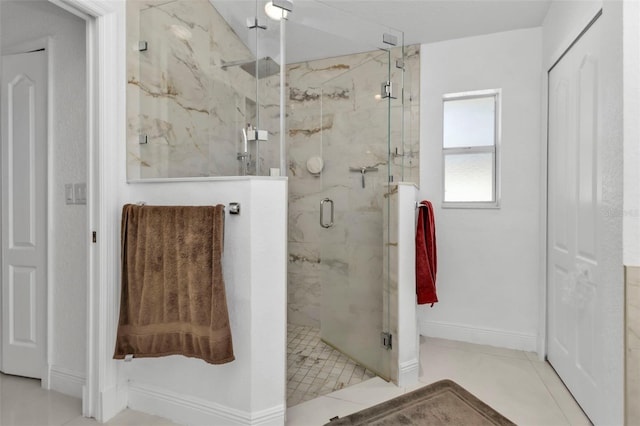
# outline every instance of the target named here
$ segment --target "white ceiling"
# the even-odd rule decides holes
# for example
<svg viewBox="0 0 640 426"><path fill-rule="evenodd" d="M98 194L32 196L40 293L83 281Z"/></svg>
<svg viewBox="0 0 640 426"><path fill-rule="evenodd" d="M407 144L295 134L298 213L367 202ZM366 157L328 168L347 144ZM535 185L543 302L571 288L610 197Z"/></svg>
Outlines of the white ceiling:
<svg viewBox="0 0 640 426"><path fill-rule="evenodd" d="M425 43L518 29L541 26L552 0L419 0L352 1L346 0L322 1L332 6L374 21L382 23L405 32L405 40L406 44Z"/></svg>
<svg viewBox="0 0 640 426"><path fill-rule="evenodd" d="M287 23L287 64L308 60L372 50L382 46L382 33L404 34L405 44L427 43L451 39L540 26L552 0L383 0L293 0L294 6ZM255 54L260 57L271 56L279 63L279 25L265 17L263 7L258 7L257 13L261 24L267 24L268 30L261 31L259 42L255 42L255 34L247 29L246 18L256 16L256 3L252 0L209 0Z"/></svg>

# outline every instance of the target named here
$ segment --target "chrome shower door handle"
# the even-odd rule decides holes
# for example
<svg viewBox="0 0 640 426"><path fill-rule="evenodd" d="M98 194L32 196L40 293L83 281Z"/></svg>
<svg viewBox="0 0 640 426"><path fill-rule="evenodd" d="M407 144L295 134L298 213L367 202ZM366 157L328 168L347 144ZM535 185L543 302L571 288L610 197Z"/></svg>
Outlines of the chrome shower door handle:
<svg viewBox="0 0 640 426"><path fill-rule="evenodd" d="M326 198L320 201L320 225L324 228L329 228L333 226L334 224L334 201L328 198ZM324 206L326 203L330 203L331 210L330 211L330 221L328 224L324 222Z"/></svg>

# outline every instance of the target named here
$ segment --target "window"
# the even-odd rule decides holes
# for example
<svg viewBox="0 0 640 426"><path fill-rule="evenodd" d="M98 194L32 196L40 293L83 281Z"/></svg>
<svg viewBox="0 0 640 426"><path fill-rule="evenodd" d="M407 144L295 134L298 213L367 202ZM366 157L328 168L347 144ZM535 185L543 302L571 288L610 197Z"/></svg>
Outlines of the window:
<svg viewBox="0 0 640 426"><path fill-rule="evenodd" d="M499 105L500 89L449 94L443 96L443 155L444 185L443 207L468 207L495 208L499 206L498 149L500 134Z"/></svg>

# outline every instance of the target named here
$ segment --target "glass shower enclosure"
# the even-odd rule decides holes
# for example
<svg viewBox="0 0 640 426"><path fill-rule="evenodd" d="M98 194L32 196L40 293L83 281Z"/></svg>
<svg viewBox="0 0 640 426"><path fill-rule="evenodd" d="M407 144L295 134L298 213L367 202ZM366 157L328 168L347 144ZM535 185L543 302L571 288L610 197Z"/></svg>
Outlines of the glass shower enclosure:
<svg viewBox="0 0 640 426"><path fill-rule="evenodd" d="M394 189L393 182L417 175L417 141L407 143L417 111L406 95L406 57L402 31L366 21L317 1L295 2L286 19L274 20L266 16L264 0L173 0L162 2L127 0L127 24L127 171L129 180L199 177L236 178L250 176L288 176L289 185L289 262L288 266L289 322L319 328L324 341L385 379L395 380L393 290L389 273L389 219L389 195Z"/></svg>

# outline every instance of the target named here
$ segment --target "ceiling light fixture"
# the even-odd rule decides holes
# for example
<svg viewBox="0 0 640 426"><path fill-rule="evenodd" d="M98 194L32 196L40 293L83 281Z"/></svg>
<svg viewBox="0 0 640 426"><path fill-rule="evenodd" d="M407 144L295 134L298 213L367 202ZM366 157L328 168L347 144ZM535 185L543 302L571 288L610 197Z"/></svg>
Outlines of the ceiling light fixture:
<svg viewBox="0 0 640 426"><path fill-rule="evenodd" d="M265 12L269 18L274 20L279 21L283 18L287 18L288 13L285 9L275 6L271 0L265 4Z"/></svg>
<svg viewBox="0 0 640 426"><path fill-rule="evenodd" d="M270 18L276 20L287 19L288 13L292 12L293 8L293 0L270 0L265 6L265 11Z"/></svg>

